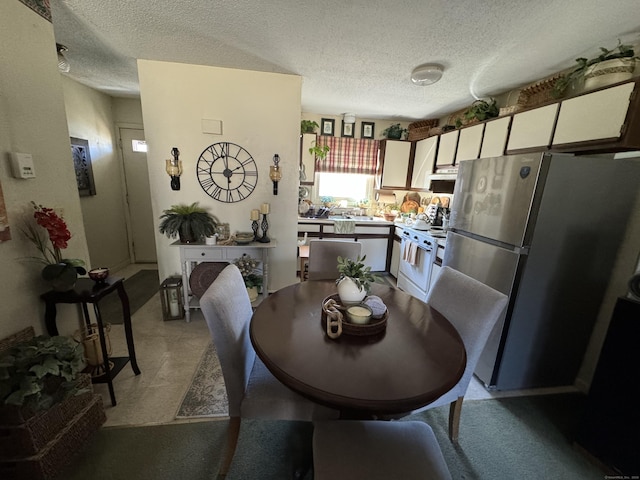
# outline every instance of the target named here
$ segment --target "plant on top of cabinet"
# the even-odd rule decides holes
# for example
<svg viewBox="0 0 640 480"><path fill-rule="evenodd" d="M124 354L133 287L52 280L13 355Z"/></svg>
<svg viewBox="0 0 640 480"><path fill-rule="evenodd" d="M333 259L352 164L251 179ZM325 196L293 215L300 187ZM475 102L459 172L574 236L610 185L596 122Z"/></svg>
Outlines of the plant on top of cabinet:
<svg viewBox="0 0 640 480"><path fill-rule="evenodd" d="M300 133L302 134L309 133L316 133L316 129L320 126L317 122L309 120L302 120L301 123L301 129Z"/></svg>
<svg viewBox="0 0 640 480"><path fill-rule="evenodd" d="M401 127L400 123L395 123L397 124L393 124L381 132L381 137L389 139L394 139L398 140L407 135L408 131L406 128Z"/></svg>
<svg viewBox="0 0 640 480"><path fill-rule="evenodd" d="M602 80L603 75L616 74L616 76L611 83L624 80L631 77L635 68L635 61L640 58L636 56L632 46L623 44L618 39L618 45L612 49L600 47L601 54L591 59L581 57L576 59L578 66L572 71L556 82L553 89L553 94L556 98L561 96L566 90L570 86L575 82L583 78L585 79L585 87L590 87L586 82L593 77Z"/></svg>
<svg viewBox="0 0 640 480"><path fill-rule="evenodd" d="M496 99L491 99L490 103L484 100L476 100L463 114L462 118L456 119L456 127L459 128L463 125L476 121L481 121L500 116L499 115L499 110L496 104Z"/></svg>

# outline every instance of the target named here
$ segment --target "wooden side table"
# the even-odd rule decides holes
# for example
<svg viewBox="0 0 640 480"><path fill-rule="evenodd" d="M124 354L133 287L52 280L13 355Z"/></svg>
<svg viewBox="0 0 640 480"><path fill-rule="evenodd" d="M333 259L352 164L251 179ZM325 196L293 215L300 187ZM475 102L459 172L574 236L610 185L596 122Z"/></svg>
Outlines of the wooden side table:
<svg viewBox="0 0 640 480"><path fill-rule="evenodd" d="M130 360L134 375L140 375L140 371L136 360L131 321L129 300L124 287L123 278L109 276L104 283L97 283L87 278L79 278L73 290L63 292L49 291L41 295L42 300L46 303L45 314L45 322L48 334L52 336L58 334L56 322L56 304L60 303L69 304L81 304L86 325L90 327L91 321L87 304L92 303L98 328L102 353L105 360L104 369L104 375L92 378L92 383L107 383L109 390L112 406L117 405L113 385L113 379ZM111 292L117 292L123 308L123 321L129 357L108 357L107 347L104 332L104 327L99 307L99 301ZM113 362L113 367L110 367L109 361Z"/></svg>

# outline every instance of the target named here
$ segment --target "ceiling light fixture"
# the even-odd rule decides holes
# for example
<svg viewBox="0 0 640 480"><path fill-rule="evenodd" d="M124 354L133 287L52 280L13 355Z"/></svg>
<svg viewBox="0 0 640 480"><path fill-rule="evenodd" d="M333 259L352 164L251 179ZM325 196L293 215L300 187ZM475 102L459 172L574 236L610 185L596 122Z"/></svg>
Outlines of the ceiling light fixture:
<svg viewBox="0 0 640 480"><path fill-rule="evenodd" d="M343 116L344 122L348 124L354 124L356 120L356 117L354 113L344 113Z"/></svg>
<svg viewBox="0 0 640 480"><path fill-rule="evenodd" d="M68 73L70 70L70 65L65 57L64 58L63 52L69 51L67 47L61 44L56 43L57 54L58 62L58 68L60 72L64 73Z"/></svg>
<svg viewBox="0 0 640 480"><path fill-rule="evenodd" d="M424 64L418 66L414 68L411 74L411 81L415 84L419 86L424 86L433 84L440 80L443 74L443 66L436 64Z"/></svg>

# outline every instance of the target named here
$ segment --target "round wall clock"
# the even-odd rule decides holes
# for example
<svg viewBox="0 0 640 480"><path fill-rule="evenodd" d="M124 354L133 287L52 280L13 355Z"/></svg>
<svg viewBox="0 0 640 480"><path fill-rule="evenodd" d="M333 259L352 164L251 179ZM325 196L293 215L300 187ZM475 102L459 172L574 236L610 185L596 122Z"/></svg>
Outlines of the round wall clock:
<svg viewBox="0 0 640 480"><path fill-rule="evenodd" d="M208 146L201 154L197 163L196 170L199 183L205 192L213 198L221 202L230 203L241 201L250 195L256 187L258 176L257 166L251 155L241 146L227 142L220 142Z"/></svg>

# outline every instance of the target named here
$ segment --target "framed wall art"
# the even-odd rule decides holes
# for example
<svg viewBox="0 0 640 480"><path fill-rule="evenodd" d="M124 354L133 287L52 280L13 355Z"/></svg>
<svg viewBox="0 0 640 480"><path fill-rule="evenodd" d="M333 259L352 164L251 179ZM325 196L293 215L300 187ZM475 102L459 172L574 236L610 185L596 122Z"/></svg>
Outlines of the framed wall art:
<svg viewBox="0 0 640 480"><path fill-rule="evenodd" d="M322 118L321 121L321 135L332 136L334 136L335 120L333 119Z"/></svg>
<svg viewBox="0 0 640 480"><path fill-rule="evenodd" d="M342 124L342 131L341 136L344 137L349 137L353 138L354 136L354 124L352 123L346 123L343 119Z"/></svg>
<svg viewBox="0 0 640 480"><path fill-rule="evenodd" d="M78 190L80 196L89 196L96 195L95 185L93 175L90 155L88 142L87 140L71 137L70 139L72 156L74 165Z"/></svg>
<svg viewBox="0 0 640 480"><path fill-rule="evenodd" d="M373 139L374 137L374 131L375 123L373 122L362 122L361 127L361 138Z"/></svg>

